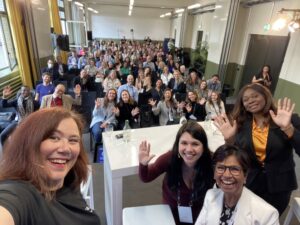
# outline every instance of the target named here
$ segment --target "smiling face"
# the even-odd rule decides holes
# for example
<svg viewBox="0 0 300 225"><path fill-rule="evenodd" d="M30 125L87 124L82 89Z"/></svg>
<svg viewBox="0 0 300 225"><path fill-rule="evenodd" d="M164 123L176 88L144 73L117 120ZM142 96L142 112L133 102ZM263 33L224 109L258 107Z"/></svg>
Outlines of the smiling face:
<svg viewBox="0 0 300 225"><path fill-rule="evenodd" d="M164 98L167 102L168 101L171 99L172 95L171 91L170 90L166 90L164 93Z"/></svg>
<svg viewBox="0 0 300 225"><path fill-rule="evenodd" d="M196 97L197 97L194 92L188 92L188 98L191 102L195 102L196 101Z"/></svg>
<svg viewBox="0 0 300 225"><path fill-rule="evenodd" d="M108 94L107 95L109 101L114 101L116 97L117 94L115 90L109 90Z"/></svg>
<svg viewBox="0 0 300 225"><path fill-rule="evenodd" d="M181 136L179 140L179 144L178 149L179 154L187 166L191 168L195 166L199 158L202 156L203 152L203 147L202 143L198 140L192 137L188 132L184 132Z"/></svg>
<svg viewBox="0 0 300 225"><path fill-rule="evenodd" d="M61 121L58 126L49 137L42 141L40 146L41 162L42 165L48 173L48 178L51 182L51 184L58 188L62 187L64 179L70 170L74 165L76 161L80 151L80 141L81 143L80 133L77 124L72 118L68 118Z"/></svg>
<svg viewBox="0 0 300 225"><path fill-rule="evenodd" d="M243 188L243 186L246 181L246 177L243 171L242 167L235 156L234 155L230 155L221 162L217 162L215 167L214 178L215 179L217 184L222 190L225 194L226 195L231 195L240 196ZM225 166L225 171L223 171L224 166ZM231 167L231 169L227 168L226 167Z"/></svg>
<svg viewBox="0 0 300 225"><path fill-rule="evenodd" d="M211 99L214 103L215 102L218 100L218 94L216 92L212 92L211 95Z"/></svg>
<svg viewBox="0 0 300 225"><path fill-rule="evenodd" d="M266 101L263 95L256 91L252 89L248 88L244 93L242 98L243 104L246 110L247 111L254 114L261 113L263 110L266 104Z"/></svg>
<svg viewBox="0 0 300 225"><path fill-rule="evenodd" d="M130 96L129 95L128 91L122 91L121 96L122 100L124 103L128 103L129 101Z"/></svg>

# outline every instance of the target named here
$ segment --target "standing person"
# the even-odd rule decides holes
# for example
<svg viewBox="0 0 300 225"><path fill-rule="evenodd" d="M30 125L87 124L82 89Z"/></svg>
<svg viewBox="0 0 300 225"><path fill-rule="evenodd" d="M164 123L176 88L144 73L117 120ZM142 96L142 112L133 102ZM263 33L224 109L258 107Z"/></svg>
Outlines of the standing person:
<svg viewBox="0 0 300 225"><path fill-rule="evenodd" d="M199 216L196 222L196 225L208 225L225 224L230 225L234 224L243 225L279 225L278 213L277 210L244 186L250 164L248 156L246 152L233 145L226 145L226 144L219 147L215 152L213 156L214 172L214 178L219 188L210 189L206 194L203 207Z"/></svg>
<svg viewBox="0 0 300 225"><path fill-rule="evenodd" d="M96 144L97 145L101 144L102 140L102 133L109 124L116 126L115 111L116 101L117 97L117 93L115 89L109 89L104 98L103 99L97 98L95 101L95 107L92 113L93 117L90 126L91 132L93 137Z"/></svg>
<svg viewBox="0 0 300 225"><path fill-rule="evenodd" d="M224 136L226 142L232 142L244 149L248 152L251 160L251 168L248 173L246 186L255 193L272 205L282 214L289 202L292 190L297 189L297 184L295 172L295 164L293 158L293 148L299 156L300 154L300 120L299 115L293 114L294 106L289 98L279 99L277 109L273 101L272 96L269 90L265 87L259 84L251 84L243 87L239 93L232 114L233 121L229 121L225 114L215 119L215 124L220 130Z"/></svg>
<svg viewBox="0 0 300 225"><path fill-rule="evenodd" d="M39 102L39 104L41 104L43 96L48 95L53 93L55 89L54 85L51 82L51 74L47 72L44 72L42 75L42 77L43 83L36 86L35 101Z"/></svg>
<svg viewBox="0 0 300 225"><path fill-rule="evenodd" d="M75 99L72 96L65 94L65 86L62 84L58 84L55 88L55 89L54 93L50 95L46 95L42 98L42 102L41 103L40 108L59 107L62 107L71 110L73 105L81 105L81 89L80 85L77 84L74 89Z"/></svg>
<svg viewBox="0 0 300 225"><path fill-rule="evenodd" d="M270 73L271 73L271 70L269 65L264 65L261 70L259 74L258 75L254 75L252 81L252 83L259 83L269 88L270 88L270 87L272 83L272 77Z"/></svg>
<svg viewBox="0 0 300 225"><path fill-rule="evenodd" d="M52 224L62 225L66 224L79 225L83 224L90 225L100 225L99 217L87 205L80 192L80 185L87 180L88 167L88 160L82 142L82 131L83 127L82 122L79 117L72 112L61 108L52 108L37 111L26 118L18 127L4 147L4 151L3 158L0 165L0 212L1 224L10 225L54 225ZM52 122L45 123L45 119ZM28 137L28 132L31 136L30 140Z"/></svg>
<svg viewBox="0 0 300 225"><path fill-rule="evenodd" d="M209 119L213 119L219 115L225 114L225 106L223 101L221 100L220 95L217 91L212 91L210 96L208 99L205 104L205 109L207 116L208 114Z"/></svg>
<svg viewBox="0 0 300 225"><path fill-rule="evenodd" d="M207 137L203 128L196 122L189 121L187 123L183 124L177 133L175 141L172 150L168 151L162 155L153 163L149 164L150 160L155 156L150 153L150 144L145 141L141 142L139 149L139 176L143 182L150 182L159 176L163 173L166 173L162 185L162 198L163 203L170 205L176 224L194 223L202 207L206 191L213 186L213 173L211 155L208 146ZM191 214L185 221L182 212L184 206L188 213L184 215Z"/></svg>

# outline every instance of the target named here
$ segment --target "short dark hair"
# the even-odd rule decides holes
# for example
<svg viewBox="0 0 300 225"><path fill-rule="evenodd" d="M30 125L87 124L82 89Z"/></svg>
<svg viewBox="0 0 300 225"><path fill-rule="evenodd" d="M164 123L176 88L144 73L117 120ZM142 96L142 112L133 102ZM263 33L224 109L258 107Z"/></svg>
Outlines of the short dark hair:
<svg viewBox="0 0 300 225"><path fill-rule="evenodd" d="M241 166L244 173L246 175L250 166L250 160L248 154L245 150L241 149L238 147L234 145L226 144L219 146L218 148L213 155L212 161L214 166L219 162L221 162L223 161L230 156L235 156L237 160Z"/></svg>

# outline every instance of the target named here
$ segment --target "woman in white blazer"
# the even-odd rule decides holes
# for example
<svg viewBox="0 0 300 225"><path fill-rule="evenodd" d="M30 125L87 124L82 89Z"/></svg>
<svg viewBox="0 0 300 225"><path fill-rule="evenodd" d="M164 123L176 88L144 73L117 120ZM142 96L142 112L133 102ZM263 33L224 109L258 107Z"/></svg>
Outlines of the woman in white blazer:
<svg viewBox="0 0 300 225"><path fill-rule="evenodd" d="M195 224L196 225L258 225L279 225L279 215L277 210L272 206L256 195L244 186L246 179L249 162L248 156L246 152L239 149L235 146L226 144L219 147L214 154L213 158L213 162L215 166L214 177L219 188L209 189L206 194L203 207Z"/></svg>

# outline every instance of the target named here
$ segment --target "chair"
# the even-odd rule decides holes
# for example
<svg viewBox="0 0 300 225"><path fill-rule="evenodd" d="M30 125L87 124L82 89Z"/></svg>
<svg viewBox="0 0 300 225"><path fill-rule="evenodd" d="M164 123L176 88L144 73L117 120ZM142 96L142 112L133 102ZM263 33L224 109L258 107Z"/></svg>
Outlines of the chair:
<svg viewBox="0 0 300 225"><path fill-rule="evenodd" d="M287 215L283 225L289 225L291 221L291 220L294 213L295 215L299 222L300 222L300 198L294 198L289 210L289 211Z"/></svg>
<svg viewBox="0 0 300 225"><path fill-rule="evenodd" d="M88 178L86 183L82 183L81 186L81 193L84 199L91 209L94 209L94 204L93 189L93 185L92 170L91 165L88 165Z"/></svg>
<svg viewBox="0 0 300 225"><path fill-rule="evenodd" d="M170 208L169 205L159 204L161 205L151 205L135 207L124 208L123 211L123 225L151 225L155 224L156 225L175 225L175 222Z"/></svg>

